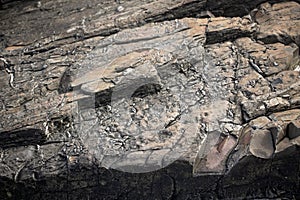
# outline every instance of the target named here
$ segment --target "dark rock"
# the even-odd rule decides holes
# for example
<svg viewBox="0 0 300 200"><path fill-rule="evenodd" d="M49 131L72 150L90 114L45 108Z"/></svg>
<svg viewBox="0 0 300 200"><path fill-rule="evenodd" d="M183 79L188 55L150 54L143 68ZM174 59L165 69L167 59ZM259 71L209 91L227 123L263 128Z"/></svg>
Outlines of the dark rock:
<svg viewBox="0 0 300 200"><path fill-rule="evenodd" d="M294 121L290 123L287 126L287 136L291 139L293 139L300 136L300 121Z"/></svg>
<svg viewBox="0 0 300 200"><path fill-rule="evenodd" d="M5 148L17 146L21 146L37 144L41 144L46 141L46 137L43 131L39 129L23 129L25 130L20 130L8 132L2 132L0 135L0 146L1 148Z"/></svg>

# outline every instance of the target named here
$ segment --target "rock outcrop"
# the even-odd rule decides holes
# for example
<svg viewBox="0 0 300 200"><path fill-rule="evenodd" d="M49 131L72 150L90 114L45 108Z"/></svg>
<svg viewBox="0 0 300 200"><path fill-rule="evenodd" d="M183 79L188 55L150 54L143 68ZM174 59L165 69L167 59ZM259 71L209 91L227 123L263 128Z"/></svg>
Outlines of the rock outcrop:
<svg viewBox="0 0 300 200"><path fill-rule="evenodd" d="M298 1L259 1L243 2L235 0L229 1L164 0L154 1L87 1L83 3L76 1L38 1L18 2L7 0L0 3L0 180L0 198L8 199L184 199L290 198L299 199L300 139L300 65L299 56L300 34L300 5Z"/></svg>

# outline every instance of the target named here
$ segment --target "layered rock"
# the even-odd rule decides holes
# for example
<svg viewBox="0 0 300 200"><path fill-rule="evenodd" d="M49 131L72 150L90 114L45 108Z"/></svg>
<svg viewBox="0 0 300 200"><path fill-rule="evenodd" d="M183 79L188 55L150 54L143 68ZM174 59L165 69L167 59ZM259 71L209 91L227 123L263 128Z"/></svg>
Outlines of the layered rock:
<svg viewBox="0 0 300 200"><path fill-rule="evenodd" d="M52 189L58 191L55 197L68 198L75 197L76 192L68 197L70 191L77 190L77 194L83 195L87 187L89 195L101 188L101 198L136 198L141 196L130 192L134 187L146 197L153 196L160 198L238 198L242 196L253 198L294 197L299 184L295 174L299 168L300 121L299 23L299 2L267 3L258 5L261 1L246 2L241 13L250 14L242 17L238 14L240 3L234 0L231 8L228 2L192 1L150 1L144 2L130 1L120 4L112 4L91 2L87 8L76 1L69 2L70 8L62 13L52 1L33 4L27 1L21 9L21 4L10 7L10 0L2 6L9 14L1 16L0 67L1 98L0 103L0 160L1 182L10 181L31 186L47 180L48 187L37 186L40 190L32 197L48 199ZM250 195L245 187L237 193L233 191L238 184L247 186L267 176L269 181L254 186ZM37 32L33 30L55 15L53 9L60 13L52 23L41 27L54 29L56 33L39 28ZM13 187L4 186L0 194L6 198L12 196ZM279 191L284 178L292 188L283 187L286 194ZM135 179L142 179L139 183L147 185L152 191L145 192ZM275 180L276 194L269 190L271 180ZM42 18L36 25L29 20L38 17ZM134 176L116 170L143 174ZM152 183L163 184L162 188L152 187ZM125 187L127 179L136 183ZM32 194L21 189L23 197ZM17 20L21 27L10 25ZM21 20L19 10L26 17ZM285 164L285 160L291 162L293 157L295 162ZM192 188L187 188L186 183L191 183ZM199 18L183 18L191 15ZM201 180L212 184L200 184ZM261 186L263 191L255 190ZM261 169L255 168L256 162ZM55 174L59 178L52 179Z"/></svg>

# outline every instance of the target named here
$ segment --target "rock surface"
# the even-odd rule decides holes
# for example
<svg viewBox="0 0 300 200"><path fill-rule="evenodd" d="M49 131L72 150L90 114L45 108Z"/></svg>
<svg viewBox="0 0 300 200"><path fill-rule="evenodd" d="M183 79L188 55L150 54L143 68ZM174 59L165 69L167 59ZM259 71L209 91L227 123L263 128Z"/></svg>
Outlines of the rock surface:
<svg viewBox="0 0 300 200"><path fill-rule="evenodd" d="M82 3L75 1L34 1L22 2L7 0L0 3L0 199L180 199L299 198L300 140L300 81L299 52L300 38L300 1L258 1L244 2L235 0L227 1L165 0L151 1L86 1Z"/></svg>

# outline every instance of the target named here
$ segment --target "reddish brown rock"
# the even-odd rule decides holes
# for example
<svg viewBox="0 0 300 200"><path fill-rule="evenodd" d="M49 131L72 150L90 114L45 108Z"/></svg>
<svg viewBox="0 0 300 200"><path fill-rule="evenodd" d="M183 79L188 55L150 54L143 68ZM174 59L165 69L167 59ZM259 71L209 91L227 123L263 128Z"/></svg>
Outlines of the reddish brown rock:
<svg viewBox="0 0 300 200"><path fill-rule="evenodd" d="M246 125L242 131L241 131L239 140L238 145L238 149L239 153L237 154L241 154L241 156L245 154L249 154L249 153L257 157L264 158L270 158L273 154L275 150L274 147L276 138L279 133L279 131L274 123L270 122L272 121L266 117L260 117L250 121L247 126Z"/></svg>
<svg viewBox="0 0 300 200"><path fill-rule="evenodd" d="M204 149L199 151L198 155L197 155L193 169L193 173L196 175L215 174L221 174L225 172L226 168L226 161L228 156L235 146L237 142L237 141L234 137L230 136L226 136L224 137L220 137L216 143L217 144L214 144L208 141L209 145L203 144L206 145L200 148L206 148ZM202 150L207 152L205 154L201 154Z"/></svg>
<svg viewBox="0 0 300 200"><path fill-rule="evenodd" d="M275 150L274 147L274 143L272 133L268 130L255 130L252 134L252 138L249 147L250 152L255 156L260 158L264 158L266 159L271 158Z"/></svg>

